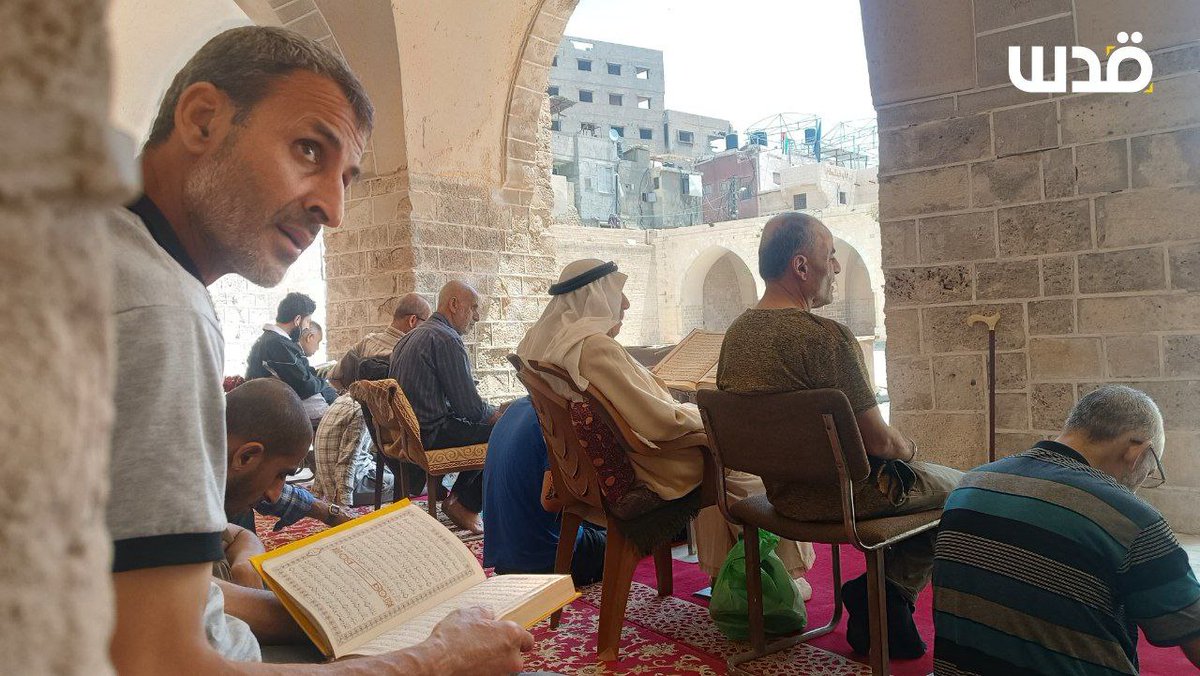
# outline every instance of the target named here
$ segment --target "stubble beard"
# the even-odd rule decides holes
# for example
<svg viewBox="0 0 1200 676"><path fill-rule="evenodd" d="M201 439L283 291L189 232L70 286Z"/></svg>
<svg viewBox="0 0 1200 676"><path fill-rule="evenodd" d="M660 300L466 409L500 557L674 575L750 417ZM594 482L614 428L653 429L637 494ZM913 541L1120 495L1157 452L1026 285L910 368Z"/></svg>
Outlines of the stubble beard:
<svg viewBox="0 0 1200 676"><path fill-rule="evenodd" d="M263 242L272 219L254 213L252 194L256 193L253 177L238 177L241 173L232 158L235 135L228 138L212 157L201 159L183 185L183 206L194 229L200 235L212 257L214 269L234 272L261 287L274 287L282 280L289 266L273 259L268 250L269 244Z"/></svg>

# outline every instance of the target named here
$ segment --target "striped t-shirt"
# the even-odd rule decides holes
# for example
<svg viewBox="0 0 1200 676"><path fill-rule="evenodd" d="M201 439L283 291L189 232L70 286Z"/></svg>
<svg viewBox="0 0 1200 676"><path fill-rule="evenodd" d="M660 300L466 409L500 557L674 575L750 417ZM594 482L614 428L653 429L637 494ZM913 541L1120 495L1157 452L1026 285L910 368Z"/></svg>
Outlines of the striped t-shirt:
<svg viewBox="0 0 1200 676"><path fill-rule="evenodd" d="M935 664L936 674L1138 674L1136 647L1138 627L1155 646L1176 646L1200 634L1200 589L1187 558L1161 514L1107 474L1090 467L1082 456L1064 444L1044 440L1030 450L969 471L947 501L936 544L933 574L936 637Z"/></svg>

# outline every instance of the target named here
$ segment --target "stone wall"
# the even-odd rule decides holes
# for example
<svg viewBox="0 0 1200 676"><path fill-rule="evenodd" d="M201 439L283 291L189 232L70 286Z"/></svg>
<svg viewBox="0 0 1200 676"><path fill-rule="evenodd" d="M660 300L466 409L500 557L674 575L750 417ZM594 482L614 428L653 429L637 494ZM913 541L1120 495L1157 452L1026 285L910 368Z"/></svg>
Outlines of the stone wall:
<svg viewBox="0 0 1200 676"><path fill-rule="evenodd" d="M965 324L968 314L999 312L997 421L999 453L1012 453L1058 431L1075 399L1102 382L1122 382L1147 391L1162 407L1168 432L1165 462L1169 479L1166 487L1146 492L1179 530L1200 531L1200 515L1191 506L1200 494L1200 465L1194 452L1200 437L1200 198L1200 37L1200 4L1171 3L1133 18L1125 11L1137 3L1043 1L1023 3L992 1L920 3L907 1L863 4L868 59L880 124L880 214L887 285L888 374L893 422L919 441L927 457L966 468L986 460L986 330ZM1142 30L1154 64L1154 93L1040 95L1022 93L1007 83L1007 45L1090 45L1102 54L1119 30ZM936 3L939 22L927 21Z"/></svg>
<svg viewBox="0 0 1200 676"><path fill-rule="evenodd" d="M0 228L0 298L7 320L0 347L8 357L0 429L6 445L0 455L0 492L5 496L4 518L0 520L0 653L5 673L34 675L109 674L108 645L113 623L109 538L104 524L112 405L111 265L109 248L101 230L102 213L132 195L133 142L111 138L107 115L109 108L109 59L104 0L44 0L39 2L7 3L1 11L5 47L0 53ZM110 155L120 153L120 179Z"/></svg>
<svg viewBox="0 0 1200 676"><path fill-rule="evenodd" d="M630 302L618 341L625 345L646 345L659 343L657 287L654 264L654 250L645 233L641 231L561 225L556 225L551 228L555 245L555 278L565 265L575 260L593 258L616 262L621 272L628 276L624 291Z"/></svg>
<svg viewBox="0 0 1200 676"><path fill-rule="evenodd" d="M703 280L703 315L701 325L705 330L724 332L740 314L753 305L757 298L753 296L747 298L743 296L741 279L750 273L744 262L731 253L727 253L717 260L709 269Z"/></svg>

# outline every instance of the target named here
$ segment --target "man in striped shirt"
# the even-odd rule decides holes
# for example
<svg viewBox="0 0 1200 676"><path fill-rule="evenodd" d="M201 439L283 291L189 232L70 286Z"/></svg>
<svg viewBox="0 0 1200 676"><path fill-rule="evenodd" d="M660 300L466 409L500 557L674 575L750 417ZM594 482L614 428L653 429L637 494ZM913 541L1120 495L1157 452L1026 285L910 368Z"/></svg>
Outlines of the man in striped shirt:
<svg viewBox="0 0 1200 676"><path fill-rule="evenodd" d="M390 360L389 375L396 380L409 400L420 425L421 439L426 450L457 447L487 442L493 427L503 412L483 400L477 389L467 351L462 339L479 319L479 294L467 284L455 280L447 283L439 292L437 311L425 322L406 334L397 343ZM443 504L444 513L458 526L478 534L484 531L480 516L483 500L482 471L460 471L450 496Z"/></svg>
<svg viewBox="0 0 1200 676"><path fill-rule="evenodd" d="M933 576L936 633L935 666L937 674L1138 674L1137 629L1156 646L1179 646L1191 662L1200 667L1200 589L1186 556L1159 511L1133 493L1140 485L1156 486L1165 481L1160 462L1164 439L1163 422L1157 406L1145 393L1122 386L1104 386L1084 396L1074 407L1058 440L1040 442L1028 451L980 467L967 474L947 501L936 544Z"/></svg>

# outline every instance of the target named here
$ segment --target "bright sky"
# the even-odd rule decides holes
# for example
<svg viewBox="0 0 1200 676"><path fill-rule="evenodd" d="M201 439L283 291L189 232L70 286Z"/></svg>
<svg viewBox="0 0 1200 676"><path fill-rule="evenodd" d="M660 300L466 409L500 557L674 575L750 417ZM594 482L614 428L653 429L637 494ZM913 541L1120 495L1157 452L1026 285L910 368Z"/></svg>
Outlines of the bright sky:
<svg viewBox="0 0 1200 676"><path fill-rule="evenodd" d="M853 0L581 0L567 27L567 35L657 49L664 51L667 108L729 119L741 131L761 119L783 112L821 115L826 130L838 122L873 117L859 5Z"/></svg>

